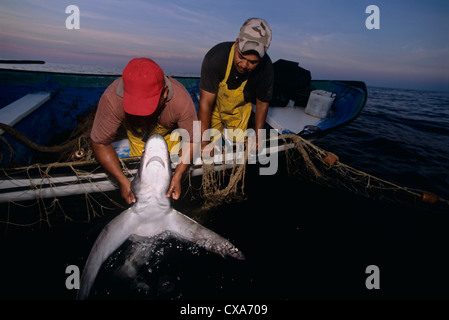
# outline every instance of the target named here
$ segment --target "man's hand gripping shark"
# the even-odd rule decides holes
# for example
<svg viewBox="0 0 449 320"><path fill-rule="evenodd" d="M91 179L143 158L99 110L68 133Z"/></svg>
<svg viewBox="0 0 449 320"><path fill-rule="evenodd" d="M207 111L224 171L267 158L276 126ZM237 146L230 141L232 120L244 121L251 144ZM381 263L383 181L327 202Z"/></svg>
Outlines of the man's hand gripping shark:
<svg viewBox="0 0 449 320"><path fill-rule="evenodd" d="M171 204L171 199L166 196L171 178L171 165L166 141L159 135L153 135L147 140L138 172L131 185L133 191L137 199L136 203L116 217L102 230L92 248L83 271L80 289L76 299L87 299L98 272L104 261L125 241L132 235L151 238L165 232L169 232L181 240L186 240L224 257L229 256L237 259L244 260L244 256L232 243L174 209Z"/></svg>

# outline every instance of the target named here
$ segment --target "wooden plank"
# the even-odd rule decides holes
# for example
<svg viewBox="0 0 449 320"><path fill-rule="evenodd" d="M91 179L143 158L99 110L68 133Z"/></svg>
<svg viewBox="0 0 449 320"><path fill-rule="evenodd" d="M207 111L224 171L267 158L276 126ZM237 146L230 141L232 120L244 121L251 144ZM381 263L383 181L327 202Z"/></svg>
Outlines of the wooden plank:
<svg viewBox="0 0 449 320"><path fill-rule="evenodd" d="M28 94L8 105L1 109L0 110L0 122L8 125L13 126L17 123L22 119L34 111L41 106L51 98L52 94L49 92L37 92ZM0 134L4 134L2 130L0 130Z"/></svg>

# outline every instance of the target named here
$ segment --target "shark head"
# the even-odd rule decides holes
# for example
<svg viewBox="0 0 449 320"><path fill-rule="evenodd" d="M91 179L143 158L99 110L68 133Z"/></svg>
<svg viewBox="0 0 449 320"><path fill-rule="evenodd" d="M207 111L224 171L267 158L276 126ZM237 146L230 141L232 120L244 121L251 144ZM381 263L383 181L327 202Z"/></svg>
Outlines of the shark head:
<svg viewBox="0 0 449 320"><path fill-rule="evenodd" d="M171 176L171 164L166 140L161 136L157 134L151 136L146 142L144 151L141 158L139 170L131 184L131 188L136 197L138 202L146 202L151 199L167 200L165 195L169 187Z"/></svg>
<svg viewBox="0 0 449 320"><path fill-rule="evenodd" d="M174 209L171 205L170 199L166 196L171 180L171 164L167 144L163 137L159 135L153 135L147 141L141 158L139 170L131 184L131 188L137 199L137 203L124 211L110 222L100 233L92 248L85 265L81 281L81 287L76 298L81 299L87 299L98 272L104 261L131 235L149 238L164 235L190 242L221 255L243 260L244 256L234 245L227 240Z"/></svg>

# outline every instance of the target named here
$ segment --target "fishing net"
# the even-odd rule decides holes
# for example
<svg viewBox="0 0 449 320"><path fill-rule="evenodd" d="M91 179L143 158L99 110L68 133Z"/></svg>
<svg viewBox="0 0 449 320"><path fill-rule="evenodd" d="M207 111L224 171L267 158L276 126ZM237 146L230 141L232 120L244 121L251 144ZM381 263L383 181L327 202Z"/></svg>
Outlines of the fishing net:
<svg viewBox="0 0 449 320"><path fill-rule="evenodd" d="M2 169L3 176L18 183L27 179L31 185L34 199L22 201L13 198L2 204L0 223L8 226L29 227L46 225L51 226L58 223L71 221L84 222L90 222L93 218L102 216L107 212L111 212L117 209L125 209L124 203L117 199L116 195L101 190L101 187L97 187L97 192L90 192L82 190L86 184L97 185L96 181L90 178L94 172L98 171L102 168L94 161L80 161L76 162L53 163L47 165L37 164L24 168L18 168L13 171ZM74 199L56 195L56 188L71 187L81 188L81 193ZM64 169L65 175L74 177L69 181L63 183L53 179L60 176L59 171L60 167ZM92 169L88 172L80 168L92 163ZM116 181L110 180L112 185ZM131 173L126 174L131 177Z"/></svg>
<svg viewBox="0 0 449 320"><path fill-rule="evenodd" d="M71 133L66 142L53 146L45 146L39 145L32 141L26 136L12 127L6 124L0 123L0 129L3 130L13 138L29 148L41 153L57 154L55 161L59 162L89 160L93 160L94 157L89 137L95 116L95 111L92 111L85 117L81 119L78 125ZM9 154L7 164L11 167L15 166L13 160L15 156L15 152L6 139L0 136L0 142L2 147L0 150L0 163L3 162L4 153Z"/></svg>
<svg viewBox="0 0 449 320"><path fill-rule="evenodd" d="M66 142L53 146L40 146L18 131L4 124L0 124L0 128L23 144L39 153L50 153L55 155L57 162L46 164L37 163L24 167L18 167L11 165L7 168L0 169L4 181L14 181L16 186L24 185L24 191L29 190L26 186L30 185L35 199L22 201L11 198L5 203L0 203L1 208L0 223L6 226L30 227L46 225L51 226L56 223L69 221L88 222L93 218L102 216L106 213L125 209L125 204L108 190L103 191L94 174L102 171L102 168L95 160L89 136L95 115L94 111L79 121L78 125L71 133ZM129 158L121 161L122 169L128 177L132 177L139 159ZM81 191L75 200L70 197L57 196L56 189L73 186ZM14 151L4 138L3 144L10 152L10 157L14 158ZM95 192L84 191L86 184L95 186ZM105 175L111 185L117 187L117 182ZM55 179L62 177L60 175L73 177L67 181ZM133 163L134 170L130 170L126 165Z"/></svg>
<svg viewBox="0 0 449 320"><path fill-rule="evenodd" d="M29 178L30 183L34 184L35 200L23 202L12 199L3 204L2 214L0 222L5 225L30 226L42 224L51 225L56 221L89 221L93 218L104 215L106 211L121 212L126 206L118 192L113 193L109 190L95 189L95 192L87 191L77 198L76 204L68 204L63 197L54 196L50 197L40 194L44 184L48 188L58 187L50 182L53 175L57 175L57 168L65 167L76 179L66 184L85 186L86 181L94 186L97 182L91 178L91 174L103 170L95 160L89 160L94 157L85 134L90 124L79 127L71 137L71 144L63 159L73 160L45 165L36 164L28 167L14 169L14 175L10 170L2 169L4 177L13 180L18 176ZM344 190L357 195L385 202L424 208L438 211L449 212L449 202L430 193L401 186L359 170L340 162L337 156L318 147L309 141L297 135L290 134L270 137L267 142L277 140L279 165L285 167L289 176L333 188ZM249 154L246 143L243 161L237 161L237 156L231 161L225 159L224 151L222 164L208 164L203 162L200 167L201 182L199 189L194 189L192 169L187 172L189 186L186 190L196 190L199 195L192 196L192 200L200 200L197 206L192 212L193 218L200 220L203 213L227 203L245 200L245 179ZM131 179L137 170L139 158L126 158L121 160L122 171ZM84 213L81 218L73 216L73 206ZM74 154L81 149L86 157L79 161ZM118 188L117 183L108 177L110 184ZM40 180L35 178L35 171L39 172ZM85 210L80 210L81 199ZM90 165L90 170L86 171L86 165ZM22 212L19 216L16 211ZM34 172L33 178L30 171Z"/></svg>
<svg viewBox="0 0 449 320"><path fill-rule="evenodd" d="M224 169L217 171L214 164L209 164L203 163L202 168L203 168L202 181L202 196L205 200L204 204L199 210L204 212L207 211L214 207L235 201L241 201L245 199L244 188L244 184L248 154L246 151L243 162L244 163L239 165L237 157L233 157L232 167L229 171ZM225 160L225 154L223 154L223 164Z"/></svg>
<svg viewBox="0 0 449 320"><path fill-rule="evenodd" d="M271 140L278 140L280 148L279 158L283 160L289 176L319 185L346 191L352 194L387 203L397 205L408 206L431 211L449 212L449 201L443 199L432 193L402 186L362 171L340 162L337 156L320 148L309 141L295 134L286 134L270 138ZM202 196L204 200L204 205L198 213L226 203L245 199L244 187L245 183L245 175L248 155L245 151L245 164L233 164L232 168L225 171L214 171L213 166L203 164L202 189ZM278 165L284 165L281 161Z"/></svg>
<svg viewBox="0 0 449 320"><path fill-rule="evenodd" d="M371 199L393 204L419 207L425 209L438 210L449 212L449 202L432 193L402 186L362 171L340 162L337 156L320 148L309 141L299 136L292 134L277 137L286 143L290 142L294 144L294 148L286 149L286 157L287 169L291 174L327 187L345 190L351 193Z"/></svg>

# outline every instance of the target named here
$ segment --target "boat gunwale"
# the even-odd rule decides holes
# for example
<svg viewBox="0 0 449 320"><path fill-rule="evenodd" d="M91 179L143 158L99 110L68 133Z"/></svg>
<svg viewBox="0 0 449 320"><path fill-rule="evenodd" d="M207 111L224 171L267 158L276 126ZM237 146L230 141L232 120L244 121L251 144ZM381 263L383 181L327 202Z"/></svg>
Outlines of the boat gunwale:
<svg viewBox="0 0 449 320"><path fill-rule="evenodd" d="M26 70L14 69L4 68L0 67L0 72L4 72L2 71L8 72L13 71L11 72L30 73L49 74L53 75L70 76L77 76L100 77L106 77L117 78L122 76L122 74L112 74L104 73L106 74L98 73L94 73L72 72L51 71L37 70ZM199 81L200 77L199 76L195 76L167 75L174 78L187 79L198 79Z"/></svg>
<svg viewBox="0 0 449 320"><path fill-rule="evenodd" d="M351 80L312 80L312 87L314 83L340 83L345 86L360 90L363 97L362 103L357 104L358 111L351 117L341 123L331 127L311 133L305 134L298 133L297 135L307 139L316 138L322 136L347 124L356 119L364 108L368 98L368 94L366 85L363 81ZM60 168L74 167L79 169L98 166L100 164L95 160L89 160L91 161L66 162L44 163L34 163L28 166L22 166L14 168L0 168L2 172L2 176L17 175L22 171L22 176L27 176L35 170L38 172L47 171L50 166L53 171L64 171ZM104 74L86 73L47 71L19 70L4 68L0 68L0 74L2 71L7 72L30 74L35 74L69 76L114 78L122 76L115 74ZM173 78L199 80L201 77L191 76L172 76ZM132 158L128 157L126 158L121 158L121 161L132 163L133 160L138 161L139 157ZM273 107L274 108L283 108L281 107ZM0 179L4 179L1 175Z"/></svg>

